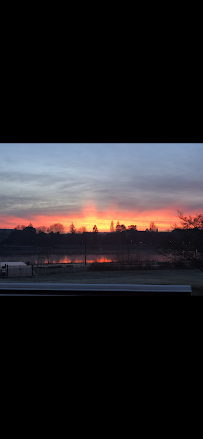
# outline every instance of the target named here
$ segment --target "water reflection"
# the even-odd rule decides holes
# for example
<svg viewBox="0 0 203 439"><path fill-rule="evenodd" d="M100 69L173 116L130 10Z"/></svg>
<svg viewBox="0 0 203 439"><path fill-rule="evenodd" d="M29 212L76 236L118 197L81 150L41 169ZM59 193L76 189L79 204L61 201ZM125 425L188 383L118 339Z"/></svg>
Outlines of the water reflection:
<svg viewBox="0 0 203 439"><path fill-rule="evenodd" d="M73 256L67 255L66 256L62 255L53 255L55 256L50 256L49 260L48 258L38 258L37 257L37 261L34 263L54 263L52 264L60 263L58 264L67 263L65 264L72 263L84 263L84 256L74 255ZM96 262L100 263L107 262L112 262L113 260L113 258L111 258L99 255L91 255L87 256L87 263L91 263Z"/></svg>
<svg viewBox="0 0 203 439"><path fill-rule="evenodd" d="M5 262L19 262L19 261L31 264L49 264L47 263L56 264L61 264L80 263L84 263L85 261L84 255L74 254L76 255L60 255L62 254L46 256L48 257L35 254L33 255L22 255L18 255L8 256L1 256L0 261ZM135 254L130 255L122 253L112 253L107 255L99 254L93 254L87 255L87 263L92 263L96 262L100 263L109 262L117 262L122 259L126 261L128 260L141 261L148 261L146 260L155 261L166 261L171 260L170 256L165 257L154 252L139 252Z"/></svg>

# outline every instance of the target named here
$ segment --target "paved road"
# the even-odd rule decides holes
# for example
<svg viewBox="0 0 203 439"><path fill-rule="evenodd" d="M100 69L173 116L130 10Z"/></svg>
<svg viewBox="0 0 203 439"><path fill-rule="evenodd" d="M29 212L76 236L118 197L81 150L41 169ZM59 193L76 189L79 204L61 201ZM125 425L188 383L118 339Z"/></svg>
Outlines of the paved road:
<svg viewBox="0 0 203 439"><path fill-rule="evenodd" d="M44 295L91 295L95 293L95 295L99 295L100 292L102 295L112 293L116 294L123 293L128 293L132 295L136 295L136 293L147 293L153 295L153 293L163 293L172 295L175 293L176 295L181 294L191 295L192 290L190 286L178 285L139 285L117 284L79 284L35 283L23 283L14 282L10 283L0 283L0 295L6 295L10 294L19 295L32 295L33 292L36 297L37 294L41 296Z"/></svg>

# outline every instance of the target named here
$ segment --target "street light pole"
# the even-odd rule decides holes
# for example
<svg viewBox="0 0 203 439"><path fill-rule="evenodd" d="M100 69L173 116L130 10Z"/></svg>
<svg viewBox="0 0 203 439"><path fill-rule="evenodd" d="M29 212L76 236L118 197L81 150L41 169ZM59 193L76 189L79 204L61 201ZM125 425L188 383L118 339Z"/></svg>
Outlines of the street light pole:
<svg viewBox="0 0 203 439"><path fill-rule="evenodd" d="M84 233L85 235L85 267L86 265L86 232Z"/></svg>

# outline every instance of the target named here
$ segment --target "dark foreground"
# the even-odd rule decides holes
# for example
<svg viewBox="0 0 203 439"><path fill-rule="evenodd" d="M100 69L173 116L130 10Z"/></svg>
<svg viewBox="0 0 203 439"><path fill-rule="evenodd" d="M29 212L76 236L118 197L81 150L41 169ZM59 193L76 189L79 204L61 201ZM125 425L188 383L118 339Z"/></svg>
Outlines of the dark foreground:
<svg viewBox="0 0 203 439"><path fill-rule="evenodd" d="M177 269L171 270L139 270L127 272L118 271L116 272L92 272L88 271L86 272L68 273L45 276L37 276L33 278L20 278L12 279L0 278L0 286L12 282L24 284L34 284L41 283L45 284L49 283L54 284L81 284L85 285L94 284L123 285L178 285L188 285L192 287L192 296L197 295L203 295L203 275L200 270L194 269L184 270L186 269Z"/></svg>

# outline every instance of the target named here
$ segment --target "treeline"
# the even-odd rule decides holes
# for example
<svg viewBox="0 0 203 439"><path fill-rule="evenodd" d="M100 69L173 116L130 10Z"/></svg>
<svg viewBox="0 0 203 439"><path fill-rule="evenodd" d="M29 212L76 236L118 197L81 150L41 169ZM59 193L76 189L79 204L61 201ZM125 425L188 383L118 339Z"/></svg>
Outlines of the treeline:
<svg viewBox="0 0 203 439"><path fill-rule="evenodd" d="M34 228L31 222L28 227L24 226L18 226L1 242L0 246L25 246L40 247L65 248L69 246L78 246L87 245L94 248L108 247L115 250L121 246L127 246L133 250L135 246L151 248L161 248L165 251L178 250L184 255L188 252L197 251L203 253L203 215L198 215L196 218L186 217L179 213L179 218L181 222L181 226L179 229L176 224L173 231L163 232L159 232L154 222L150 222L150 227L144 231L138 231L136 225L132 225L127 228L124 224L117 223L115 228L112 220L109 233L99 233L97 226L95 224L91 232L87 232L85 226L77 230L72 222L69 228L69 233L64 233L64 226L58 223L53 225L48 228L44 227Z"/></svg>
<svg viewBox="0 0 203 439"><path fill-rule="evenodd" d="M94 248L99 248L105 246L116 249L120 246L127 246L133 248L136 246L144 247L142 246L153 247L159 247L167 243L171 243L176 237L176 231L170 232L165 232L151 233L148 231L138 231L134 228L112 232L106 234L98 233L98 231L94 232L73 233L63 234L58 231L56 232L52 231L48 233L43 231L39 231L30 225L22 230L14 229L11 234L0 244L6 246L21 246L44 247L62 247L64 248L70 245L75 246L80 246L86 244Z"/></svg>
<svg viewBox="0 0 203 439"><path fill-rule="evenodd" d="M65 234L65 229L63 225L59 223L57 223L50 226L51 227L42 226L35 228L37 234L41 233L42 232L48 234L52 232L55 233ZM131 225L127 227L123 224L122 224L118 221L115 228L113 220L111 222L110 229L110 233L116 232L137 231L139 231L138 230L136 225ZM87 231L86 227L81 227L77 229L76 228L74 224L72 223L69 227L69 233L74 234L82 234L87 232ZM151 222L149 228L146 229L147 232L158 232L158 229L154 222ZM21 231L28 228L34 228L31 222L28 226L22 225L20 225L16 226L14 230L21 230ZM99 231L96 224L93 227L92 232L95 233L99 233Z"/></svg>

